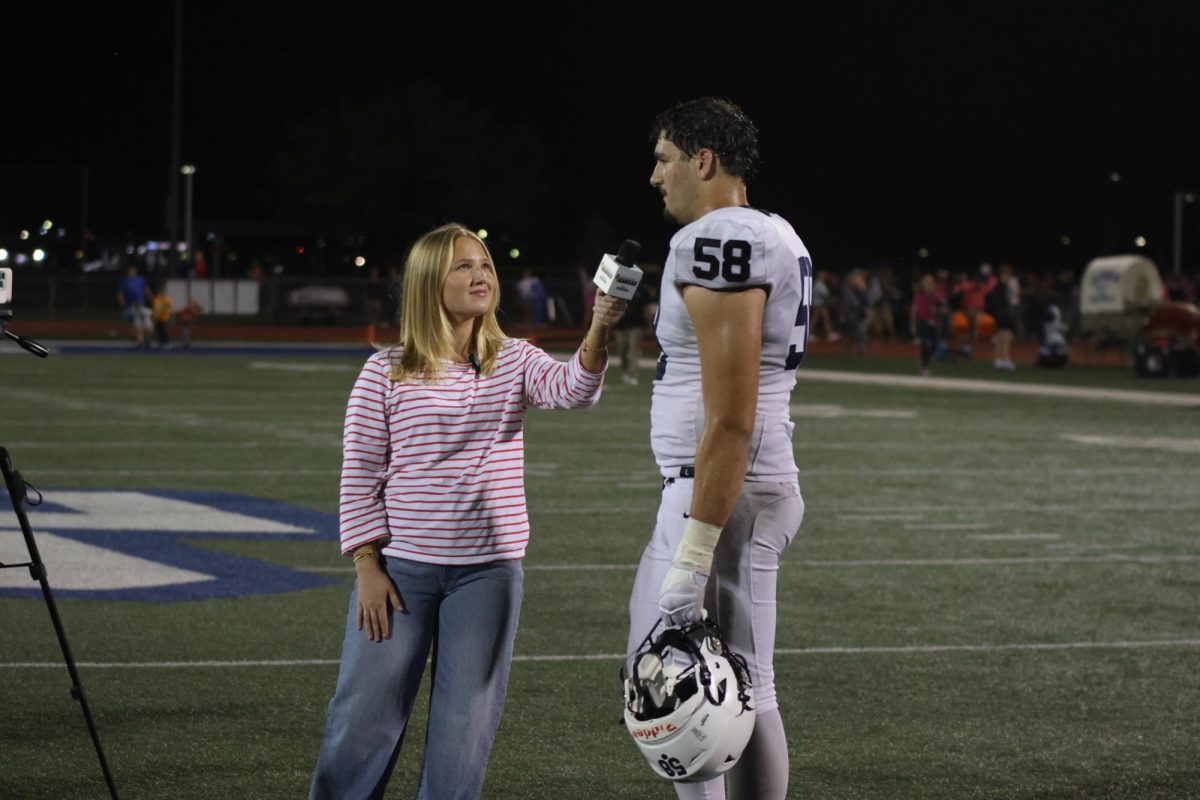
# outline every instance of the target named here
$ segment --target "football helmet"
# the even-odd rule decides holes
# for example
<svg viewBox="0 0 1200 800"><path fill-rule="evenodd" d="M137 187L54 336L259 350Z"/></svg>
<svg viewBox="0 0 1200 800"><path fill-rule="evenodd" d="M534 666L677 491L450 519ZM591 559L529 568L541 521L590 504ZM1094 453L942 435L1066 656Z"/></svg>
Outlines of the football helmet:
<svg viewBox="0 0 1200 800"><path fill-rule="evenodd" d="M652 641L655 628L621 670L625 696L624 722L634 742L655 773L671 781L700 782L721 775L736 764L752 733L755 717L749 674L744 657L729 651L715 622L708 619L684 628L667 628Z"/></svg>

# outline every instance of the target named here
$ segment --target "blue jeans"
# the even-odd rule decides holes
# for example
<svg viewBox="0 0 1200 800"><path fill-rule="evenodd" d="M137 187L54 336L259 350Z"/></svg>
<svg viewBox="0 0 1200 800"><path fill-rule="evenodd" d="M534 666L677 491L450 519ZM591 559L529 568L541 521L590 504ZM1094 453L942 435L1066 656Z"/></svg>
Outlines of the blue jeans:
<svg viewBox="0 0 1200 800"><path fill-rule="evenodd" d="M356 626L357 590L352 593L337 688L329 707L325 733L310 792L310 799L348 800L382 798L399 752L429 652L432 648L431 695L425 747L417 793L418 800L463 800L479 798L487 762L503 707L523 591L523 572L519 559L468 566L441 566L388 558L385 564L407 610L390 615L391 636L382 642L372 642Z"/></svg>

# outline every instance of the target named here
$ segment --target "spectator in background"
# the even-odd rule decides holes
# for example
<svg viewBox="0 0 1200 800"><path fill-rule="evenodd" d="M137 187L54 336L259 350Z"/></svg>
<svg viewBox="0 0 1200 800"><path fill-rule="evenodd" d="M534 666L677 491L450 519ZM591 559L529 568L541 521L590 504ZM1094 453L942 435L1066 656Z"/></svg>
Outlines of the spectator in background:
<svg viewBox="0 0 1200 800"><path fill-rule="evenodd" d="M523 268L520 277L517 282L517 291L521 302L522 318L523 323L530 324L534 321L534 300L535 284L540 282L530 268Z"/></svg>
<svg viewBox="0 0 1200 800"><path fill-rule="evenodd" d="M1012 269L1010 265L1002 264L998 279L991 282L992 287L985 297L985 311L994 319L995 331L993 338L994 350L994 368L1004 370L1016 369L1011 357L1011 345L1013 338L1015 324L1008 289L1009 280L1012 276Z"/></svg>
<svg viewBox="0 0 1200 800"><path fill-rule="evenodd" d="M952 341L950 355L952 360L959 356L969 358L971 354L970 343L974 337L979 314L984 310L985 302L980 283L965 272L959 272L950 295L950 304L953 309L951 324ZM988 269L990 275L990 265Z"/></svg>
<svg viewBox="0 0 1200 800"><path fill-rule="evenodd" d="M540 275L534 274L531 282L529 299L533 325L538 326L546 325L547 320L547 291Z"/></svg>
<svg viewBox="0 0 1200 800"><path fill-rule="evenodd" d="M870 315L870 308L867 289L866 279L862 269L854 267L843 283L839 308L839 315L846 341L846 351L856 350L859 355L865 355L865 346Z"/></svg>
<svg viewBox="0 0 1200 800"><path fill-rule="evenodd" d="M941 307L944 303L944 298L938 293L934 277L926 273L920 280L914 292L910 312L909 324L919 346L920 374L929 375L929 365L939 340L938 321L942 311Z"/></svg>
<svg viewBox="0 0 1200 800"><path fill-rule="evenodd" d="M1191 302L1188 297L1188 293L1184 278L1181 274L1170 274L1164 284L1164 299L1170 302Z"/></svg>
<svg viewBox="0 0 1200 800"><path fill-rule="evenodd" d="M896 335L893 306L898 294L895 288L891 269L881 267L872 271L868 288L868 303L870 312L869 332L889 342Z"/></svg>
<svg viewBox="0 0 1200 800"><path fill-rule="evenodd" d="M809 334L814 338L822 336L831 342L837 341L840 337L835 328L830 310L832 294L829 282L829 272L822 270L817 273L814 281L811 307L812 311L812 323Z"/></svg>
<svg viewBox="0 0 1200 800"><path fill-rule="evenodd" d="M1013 323L1014 338L1018 340L1023 339L1025 335L1025 327L1023 318L1021 280L1012 265L1008 263L1002 263L1000 267L1000 280L1005 284L1010 313Z"/></svg>
<svg viewBox="0 0 1200 800"><path fill-rule="evenodd" d="M165 350L170 349L171 345L170 338L170 325L173 315L173 304L166 290L165 285L159 287L152 300L152 318L159 346Z"/></svg>
<svg viewBox="0 0 1200 800"><path fill-rule="evenodd" d="M933 359L938 361L945 360L948 354L948 344L951 340L952 332L951 324L953 311L950 300L952 294L951 290L950 275L948 269L937 269L934 278L934 290L938 297L937 332L938 337Z"/></svg>
<svg viewBox="0 0 1200 800"><path fill-rule="evenodd" d="M1042 323L1039 329L1039 345L1038 366L1052 368L1065 366L1069 360L1066 336L1067 330L1058 305L1054 302L1055 298L1051 296L1044 308Z"/></svg>
<svg viewBox="0 0 1200 800"><path fill-rule="evenodd" d="M195 279L203 280L208 277L208 263L202 251L196 250L193 256L193 271Z"/></svg>
<svg viewBox="0 0 1200 800"><path fill-rule="evenodd" d="M192 338L192 329L195 324L202 309L202 306L197 301L193 299L177 313L177 318L180 328L180 339L183 349L190 349Z"/></svg>
<svg viewBox="0 0 1200 800"><path fill-rule="evenodd" d="M151 314L147 303L153 296L144 277L139 274L136 264L131 264L127 267L126 276L119 281L117 297L124 321L130 324L134 341L137 347L148 347L147 337L151 324Z"/></svg>
<svg viewBox="0 0 1200 800"><path fill-rule="evenodd" d="M1079 331L1079 287L1073 271L1069 269L1064 269L1059 272L1053 284L1053 289L1065 329L1065 335L1068 341L1074 339Z"/></svg>
<svg viewBox="0 0 1200 800"><path fill-rule="evenodd" d="M654 289L649 280L643 280L630 301L625 314L616 325L616 336L618 351L621 361L621 381L628 385L638 385L638 368L641 355L641 347L646 327L649 323L647 313L652 306L651 300Z"/></svg>

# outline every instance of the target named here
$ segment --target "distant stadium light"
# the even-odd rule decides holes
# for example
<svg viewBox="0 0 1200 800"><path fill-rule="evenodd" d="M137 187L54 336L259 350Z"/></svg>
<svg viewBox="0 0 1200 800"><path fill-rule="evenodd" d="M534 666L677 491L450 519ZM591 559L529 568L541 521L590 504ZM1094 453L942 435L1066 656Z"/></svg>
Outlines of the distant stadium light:
<svg viewBox="0 0 1200 800"><path fill-rule="evenodd" d="M9 253L5 248L0 248L0 262L7 262L9 258Z"/></svg>
<svg viewBox="0 0 1200 800"><path fill-rule="evenodd" d="M922 247L917 252L919 258L925 259L929 257L930 253L929 249Z"/></svg>
<svg viewBox="0 0 1200 800"><path fill-rule="evenodd" d="M1146 238L1142 236L1139 236L1134 239L1134 243L1137 247L1141 248L1146 246L1147 242Z"/></svg>
<svg viewBox="0 0 1200 800"><path fill-rule="evenodd" d="M41 226L43 231L47 231L51 230L54 226L52 221L48 219L45 219Z"/></svg>
<svg viewBox="0 0 1200 800"><path fill-rule="evenodd" d="M1113 183L1119 183L1121 180L1121 176L1118 172L1114 171L1109 174L1109 181Z"/></svg>
<svg viewBox="0 0 1200 800"><path fill-rule="evenodd" d="M75 260L83 260L85 256L84 250L77 249L74 254Z"/></svg>
<svg viewBox="0 0 1200 800"><path fill-rule="evenodd" d="M1065 246L1069 246L1071 243L1071 239L1069 235L1064 234L1060 237L1060 241L1061 245Z"/></svg>
<svg viewBox="0 0 1200 800"><path fill-rule="evenodd" d="M354 259L355 266L360 268L366 265L366 260L363 256L359 256Z"/></svg>
<svg viewBox="0 0 1200 800"><path fill-rule="evenodd" d="M480 228L477 232L477 236L482 240L486 240L489 234L486 228Z"/></svg>
<svg viewBox="0 0 1200 800"><path fill-rule="evenodd" d="M517 248L511 248L508 254L510 258L515 259L520 258L520 250Z"/></svg>
<svg viewBox="0 0 1200 800"><path fill-rule="evenodd" d="M195 165L191 164L183 164L180 169L180 173L184 175L190 175L195 173L196 169Z"/></svg>
<svg viewBox="0 0 1200 800"><path fill-rule="evenodd" d="M28 230L21 230L19 236L20 240L27 240L30 234Z"/></svg>
<svg viewBox="0 0 1200 800"><path fill-rule="evenodd" d="M34 250L32 254L32 258L34 262L40 262L44 261L46 254L42 249L39 248Z"/></svg>
<svg viewBox="0 0 1200 800"><path fill-rule="evenodd" d="M28 257L23 253L18 253L15 257L15 263L18 265L22 265L28 261Z"/></svg>

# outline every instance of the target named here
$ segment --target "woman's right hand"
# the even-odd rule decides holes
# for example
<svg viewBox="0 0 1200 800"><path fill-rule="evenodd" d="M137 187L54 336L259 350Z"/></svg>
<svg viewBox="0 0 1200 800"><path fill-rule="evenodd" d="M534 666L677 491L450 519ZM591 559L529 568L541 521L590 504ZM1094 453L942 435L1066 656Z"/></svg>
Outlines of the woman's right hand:
<svg viewBox="0 0 1200 800"><path fill-rule="evenodd" d="M400 611L405 610L395 586L379 561L373 558L367 558L356 562L357 582L357 629L362 631L365 627L368 638L372 641L381 642L390 635L389 616L389 609Z"/></svg>

